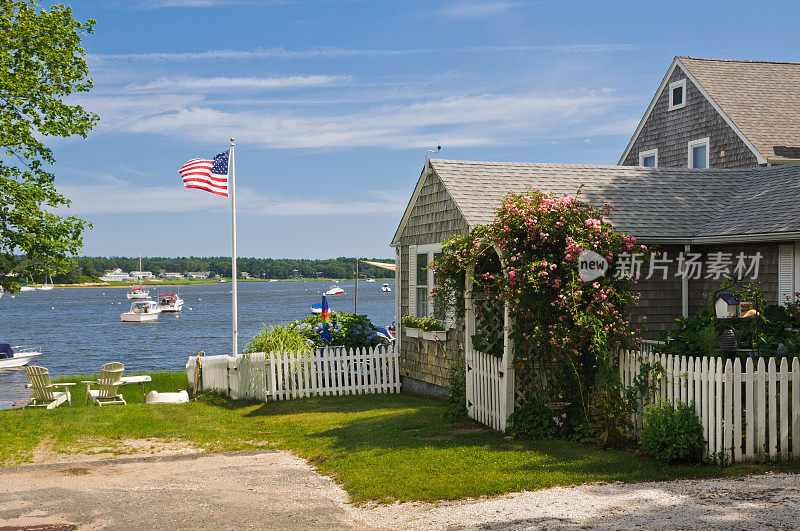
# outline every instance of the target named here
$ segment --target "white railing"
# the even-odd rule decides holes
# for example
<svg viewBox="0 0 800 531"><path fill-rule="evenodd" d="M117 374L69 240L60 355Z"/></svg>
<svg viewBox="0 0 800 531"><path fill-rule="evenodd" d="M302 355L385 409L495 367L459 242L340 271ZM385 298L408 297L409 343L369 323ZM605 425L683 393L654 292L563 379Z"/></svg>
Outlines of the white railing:
<svg viewBox="0 0 800 531"><path fill-rule="evenodd" d="M467 408L469 417L495 430L505 431L507 423L505 400L507 396L506 389L506 380L501 369L501 359L475 350L467 353L466 360L466 386Z"/></svg>
<svg viewBox="0 0 800 531"><path fill-rule="evenodd" d="M332 348L299 352L242 354L235 358L228 356L206 356L202 357L201 390L219 392L237 399L272 400L283 400L302 397L378 393L396 393L400 391L399 363L398 354L392 347L376 347L368 349L354 349ZM188 380L193 383L197 357L190 357L186 366Z"/></svg>
<svg viewBox="0 0 800 531"><path fill-rule="evenodd" d="M619 369L623 384L630 385L639 374L641 362L660 363L666 374L656 382L656 400L662 399L674 404L679 401L689 404L693 403L703 428L707 444L705 455L722 462L736 462L748 460L779 460L800 459L800 360L780 358L759 359L757 363L748 358L743 365L739 359L724 361L720 358L675 356L635 351L620 352ZM637 432L642 426L642 412L633 415Z"/></svg>

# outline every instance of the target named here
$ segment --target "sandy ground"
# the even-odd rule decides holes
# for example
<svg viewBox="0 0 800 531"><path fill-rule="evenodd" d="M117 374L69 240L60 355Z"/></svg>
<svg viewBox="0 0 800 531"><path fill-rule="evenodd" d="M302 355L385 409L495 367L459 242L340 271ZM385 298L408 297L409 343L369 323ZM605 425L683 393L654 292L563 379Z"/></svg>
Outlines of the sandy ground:
<svg viewBox="0 0 800 531"><path fill-rule="evenodd" d="M5 526L74 526L78 529L233 529L254 528L277 529L555 529L732 529L800 529L800 475L771 474L741 478L630 484L598 484L511 494L494 498L432 504L412 503L355 507L348 503L347 494L331 480L315 473L306 462L284 451L237 452L209 454L180 454L186 447L160 447L161 452L173 451L177 454L101 460L94 454L94 460L0 468L0 531ZM153 442L128 445L139 454L149 454Z"/></svg>

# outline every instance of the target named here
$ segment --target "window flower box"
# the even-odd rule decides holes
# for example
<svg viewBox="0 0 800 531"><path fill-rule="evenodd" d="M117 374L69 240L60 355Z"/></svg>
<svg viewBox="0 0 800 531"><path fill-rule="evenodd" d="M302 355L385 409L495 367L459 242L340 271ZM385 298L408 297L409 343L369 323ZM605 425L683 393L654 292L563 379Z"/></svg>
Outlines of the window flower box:
<svg viewBox="0 0 800 531"><path fill-rule="evenodd" d="M437 330L435 331L421 331L422 337L423 339L433 341L439 340L440 341L445 341L447 336L447 330Z"/></svg>
<svg viewBox="0 0 800 531"><path fill-rule="evenodd" d="M405 335L410 338L415 338L420 337L420 335L424 332L418 328L405 327Z"/></svg>

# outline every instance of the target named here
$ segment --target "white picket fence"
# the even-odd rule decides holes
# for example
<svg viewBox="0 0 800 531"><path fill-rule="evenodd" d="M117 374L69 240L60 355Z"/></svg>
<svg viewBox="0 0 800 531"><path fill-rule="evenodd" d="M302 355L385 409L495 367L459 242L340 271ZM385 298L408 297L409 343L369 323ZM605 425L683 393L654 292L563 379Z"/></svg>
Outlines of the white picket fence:
<svg viewBox="0 0 800 531"><path fill-rule="evenodd" d="M508 396L505 390L506 381L501 370L501 360L497 357L474 350L466 354L466 390L467 408L469 417L495 430L505 431L507 426L506 404L504 399Z"/></svg>
<svg viewBox="0 0 800 531"><path fill-rule="evenodd" d="M656 382L656 400L662 399L674 404L679 401L689 404L693 403L707 441L705 456L724 463L748 461L800 459L800 360L780 358L759 359L757 363L748 358L743 365L738 359L724 361L720 358L673 356L644 351L625 351L620 353L619 362L620 375L624 384L630 385L638 374L643 361L660 363L666 374ZM638 431L642 426L642 415L640 411L633 419Z"/></svg>
<svg viewBox="0 0 800 531"><path fill-rule="evenodd" d="M236 399L281 400L304 397L378 393L396 393L400 391L399 354L391 347L376 347L367 349L353 349L333 348L299 352L280 352L241 354L235 358L230 356L203 356L202 361L201 391L217 391ZM190 357L186 367L188 380L193 383L197 357Z"/></svg>

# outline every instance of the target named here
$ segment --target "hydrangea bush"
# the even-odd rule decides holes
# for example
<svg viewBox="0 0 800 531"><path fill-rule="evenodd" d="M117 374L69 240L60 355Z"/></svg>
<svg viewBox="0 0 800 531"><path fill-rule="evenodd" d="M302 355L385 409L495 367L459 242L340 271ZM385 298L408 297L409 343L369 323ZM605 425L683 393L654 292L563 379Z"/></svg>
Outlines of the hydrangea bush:
<svg viewBox="0 0 800 531"><path fill-rule="evenodd" d="M332 312L330 316L330 331L333 338L330 346L342 346L349 349L354 348L372 347L382 343L375 327L366 315ZM322 329L321 316L317 314L296 322L291 326L296 329L309 341L316 347L324 346L320 336Z"/></svg>
<svg viewBox="0 0 800 531"><path fill-rule="evenodd" d="M629 311L639 297L635 289L636 275L616 274L615 262L638 254L644 264L649 251L632 237L615 231L605 217L613 207L594 208L570 196L556 197L537 190L505 196L494 221L444 243L441 254L432 266L438 279L433 295L437 306L464 299L466 272L473 268L473 296L481 296L496 304L510 303L513 324L509 333L515 344L515 362L519 370L541 371L544 366L558 377L554 398L573 401L585 406L585 398L601 373L613 378L610 359L619 348L634 346L638 341L638 331L632 323ZM593 250L609 262L608 273L585 283L579 276L578 259L584 250ZM455 309L464 311L458 303Z"/></svg>

